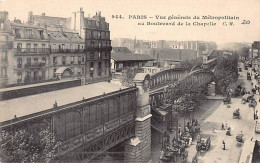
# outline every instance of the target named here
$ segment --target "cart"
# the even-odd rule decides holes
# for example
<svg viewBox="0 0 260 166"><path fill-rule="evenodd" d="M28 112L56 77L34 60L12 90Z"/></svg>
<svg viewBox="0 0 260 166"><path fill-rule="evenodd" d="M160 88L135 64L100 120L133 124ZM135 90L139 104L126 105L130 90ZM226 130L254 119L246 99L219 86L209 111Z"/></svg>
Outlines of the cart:
<svg viewBox="0 0 260 166"><path fill-rule="evenodd" d="M243 138L243 134L238 134L236 137L237 144L238 143L243 143L244 142Z"/></svg>
<svg viewBox="0 0 260 166"><path fill-rule="evenodd" d="M233 119L240 119L240 113L239 109L238 109L234 111L233 114Z"/></svg>
<svg viewBox="0 0 260 166"><path fill-rule="evenodd" d="M162 150L160 156L161 163L162 162L167 163L172 162L176 162L176 154L172 151L170 149L168 150Z"/></svg>
<svg viewBox="0 0 260 166"><path fill-rule="evenodd" d="M186 150L182 153L181 154L181 158L182 162L186 162L187 160L188 155L188 151Z"/></svg>
<svg viewBox="0 0 260 166"><path fill-rule="evenodd" d="M251 107L255 108L257 104L258 103L254 100L250 100L249 103L249 107Z"/></svg>
<svg viewBox="0 0 260 166"><path fill-rule="evenodd" d="M209 149L211 144L211 140L209 136L208 138L201 138L200 141L201 142L196 145L196 149L197 151L201 150L205 150L208 151L208 149Z"/></svg>
<svg viewBox="0 0 260 166"><path fill-rule="evenodd" d="M231 104L231 98L229 97L227 97L223 99L223 103L226 104Z"/></svg>

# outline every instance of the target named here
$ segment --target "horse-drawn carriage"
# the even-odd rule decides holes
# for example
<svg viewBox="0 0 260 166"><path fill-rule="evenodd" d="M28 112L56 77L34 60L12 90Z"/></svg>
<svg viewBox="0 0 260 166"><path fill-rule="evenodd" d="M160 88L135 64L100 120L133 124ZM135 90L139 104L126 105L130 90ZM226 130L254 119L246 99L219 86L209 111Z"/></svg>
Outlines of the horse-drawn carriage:
<svg viewBox="0 0 260 166"><path fill-rule="evenodd" d="M233 113L233 119L240 119L240 113L239 109L236 109Z"/></svg>
<svg viewBox="0 0 260 166"><path fill-rule="evenodd" d="M247 102L251 102L249 101L254 100L254 95L246 94L242 97L242 101L240 101L244 104Z"/></svg>
<svg viewBox="0 0 260 166"><path fill-rule="evenodd" d="M167 162L165 163L170 162L176 162L178 151L179 150L175 151L171 149L165 149L161 151L160 158L161 162Z"/></svg>
<svg viewBox="0 0 260 166"><path fill-rule="evenodd" d="M243 134L241 133L242 134L238 134L236 137L237 144L238 143L243 143L244 142L243 138Z"/></svg>
<svg viewBox="0 0 260 166"><path fill-rule="evenodd" d="M181 154L181 158L182 162L186 162L187 160L188 155L188 151L185 149Z"/></svg>
<svg viewBox="0 0 260 166"><path fill-rule="evenodd" d="M249 103L249 105L247 106L255 108L257 104L258 103L254 100L250 100Z"/></svg>
<svg viewBox="0 0 260 166"><path fill-rule="evenodd" d="M231 98L229 97L227 97L223 99L223 103L226 104L231 104Z"/></svg>
<svg viewBox="0 0 260 166"><path fill-rule="evenodd" d="M210 137L207 138L201 138L199 142L197 143L196 148L197 151L204 150L208 151L209 147L210 149L211 141Z"/></svg>

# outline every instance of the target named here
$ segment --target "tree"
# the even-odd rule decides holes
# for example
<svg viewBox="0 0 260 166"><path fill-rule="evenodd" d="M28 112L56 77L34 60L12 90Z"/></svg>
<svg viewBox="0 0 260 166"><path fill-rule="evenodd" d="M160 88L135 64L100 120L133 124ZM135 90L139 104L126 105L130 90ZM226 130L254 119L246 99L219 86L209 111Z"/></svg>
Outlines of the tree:
<svg viewBox="0 0 260 166"><path fill-rule="evenodd" d="M135 86L134 85L134 84L133 80L136 74L142 71L141 70L140 68L124 68L126 69L122 70L122 75L121 79L122 85L129 87Z"/></svg>
<svg viewBox="0 0 260 166"><path fill-rule="evenodd" d="M185 70L190 71L194 66L199 65L201 66L203 63L203 58L201 57L193 59L189 60L186 60L181 62L181 67Z"/></svg>
<svg viewBox="0 0 260 166"><path fill-rule="evenodd" d="M24 130L19 130L12 133L6 131L2 131L1 136L1 151L0 158L1 162L5 162L7 163L11 162L16 163L22 163L33 162L31 163L40 162L49 162L55 158L58 153L58 146L62 143L60 142L56 142L54 134L50 132L48 128L38 133L39 139L37 139L30 134Z"/></svg>

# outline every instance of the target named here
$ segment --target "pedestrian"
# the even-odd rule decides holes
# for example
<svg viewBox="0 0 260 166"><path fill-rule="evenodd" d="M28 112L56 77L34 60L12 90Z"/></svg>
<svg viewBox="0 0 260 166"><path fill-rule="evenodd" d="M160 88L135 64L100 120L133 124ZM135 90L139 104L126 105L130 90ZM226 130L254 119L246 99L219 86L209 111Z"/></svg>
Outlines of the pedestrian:
<svg viewBox="0 0 260 166"><path fill-rule="evenodd" d="M222 149L225 150L226 150L225 145L224 139L222 142Z"/></svg>
<svg viewBox="0 0 260 166"><path fill-rule="evenodd" d="M228 124L226 120L225 123L225 129L227 129Z"/></svg>
<svg viewBox="0 0 260 166"><path fill-rule="evenodd" d="M256 116L254 112L254 121L256 118Z"/></svg>
<svg viewBox="0 0 260 166"><path fill-rule="evenodd" d="M222 122L222 130L225 130L224 125Z"/></svg>

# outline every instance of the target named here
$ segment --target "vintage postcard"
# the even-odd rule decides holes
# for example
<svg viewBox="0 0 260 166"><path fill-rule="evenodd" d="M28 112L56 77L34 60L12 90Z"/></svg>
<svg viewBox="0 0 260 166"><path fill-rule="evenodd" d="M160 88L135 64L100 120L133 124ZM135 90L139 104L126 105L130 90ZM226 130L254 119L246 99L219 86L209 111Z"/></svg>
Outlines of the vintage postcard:
<svg viewBox="0 0 260 166"><path fill-rule="evenodd" d="M0 0L0 139L0 163L7 163L208 163L260 163L260 54L260 0L99 0Z"/></svg>

